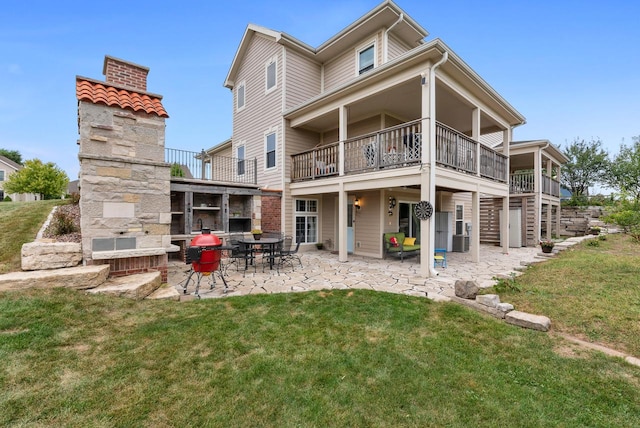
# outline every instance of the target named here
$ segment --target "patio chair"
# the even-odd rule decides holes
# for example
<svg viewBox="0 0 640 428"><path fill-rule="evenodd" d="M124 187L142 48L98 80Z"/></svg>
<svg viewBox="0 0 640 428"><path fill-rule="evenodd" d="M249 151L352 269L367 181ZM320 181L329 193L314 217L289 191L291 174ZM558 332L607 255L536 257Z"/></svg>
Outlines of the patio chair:
<svg viewBox="0 0 640 428"><path fill-rule="evenodd" d="M225 265L225 272L230 264L235 264L237 272L240 270L240 263L244 262L243 275L245 275L249 265L254 265L254 272L256 268L254 261L255 256L252 248L241 242L243 235L230 235L229 242L231 248L229 255L230 262Z"/></svg>
<svg viewBox="0 0 640 428"><path fill-rule="evenodd" d="M289 263L291 264L292 270L296 270L293 264L293 260L296 258L301 268L302 267L301 258L297 255L302 239L301 235L298 237L294 251L291 248L293 238L290 236L285 236L283 245L280 256L280 264Z"/></svg>
<svg viewBox="0 0 640 428"><path fill-rule="evenodd" d="M443 268L447 268L447 263L446 256L447 250L444 248L435 248L434 251L434 268L438 266L439 265Z"/></svg>

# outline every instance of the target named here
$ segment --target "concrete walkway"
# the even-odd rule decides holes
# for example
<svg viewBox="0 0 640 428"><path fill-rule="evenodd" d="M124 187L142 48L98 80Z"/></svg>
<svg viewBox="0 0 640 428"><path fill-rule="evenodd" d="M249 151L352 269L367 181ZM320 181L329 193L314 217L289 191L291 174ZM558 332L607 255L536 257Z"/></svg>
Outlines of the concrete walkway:
<svg viewBox="0 0 640 428"><path fill-rule="evenodd" d="M417 257L410 257L402 262L398 259L392 258L385 260L349 255L349 262L339 262L337 255L327 251L310 250L300 254L303 267L294 264L295 270L288 266L281 270L279 274L274 270L269 272L268 265L264 273L259 263L256 274L251 267L243 278L243 271L237 272L234 264L228 268L226 278L229 288L226 294L222 292L224 287L217 274L215 287L210 289L210 278L203 277L200 287L200 298L209 298L264 293L297 292L315 290L348 289L367 289L425 297L437 300L445 300L454 295L454 284L457 279L476 280L481 287L490 287L495 283L494 276L509 275L525 264L546 260L540 254L540 248L511 248L508 254L503 254L500 247L483 245L480 250L480 263L472 263L470 253L447 253L447 268L437 267L438 277L430 278L422 278L419 273L420 267ZM190 266L180 262L170 262L168 282L182 293L182 287L187 278ZM192 294L196 287L192 280L188 286L187 293Z"/></svg>

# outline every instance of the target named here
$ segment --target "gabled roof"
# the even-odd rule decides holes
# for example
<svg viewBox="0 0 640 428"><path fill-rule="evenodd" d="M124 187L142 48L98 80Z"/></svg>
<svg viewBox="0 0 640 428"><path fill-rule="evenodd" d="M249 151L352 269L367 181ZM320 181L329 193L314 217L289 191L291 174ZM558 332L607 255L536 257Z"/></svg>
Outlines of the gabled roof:
<svg viewBox="0 0 640 428"><path fill-rule="evenodd" d="M509 144L511 148L540 148L547 152L559 161L565 163L571 161L563 153L560 148L551 143L549 140L543 139L537 140L531 140L513 141ZM496 147L501 149L502 145L501 144Z"/></svg>
<svg viewBox="0 0 640 428"><path fill-rule="evenodd" d="M4 156L0 155L0 162L1 162L16 170L19 170L23 168L23 166Z"/></svg>
<svg viewBox="0 0 640 428"><path fill-rule="evenodd" d="M213 155L222 151L227 150L232 148L232 138L230 138L217 144L206 150L205 150L208 155Z"/></svg>
<svg viewBox="0 0 640 428"><path fill-rule="evenodd" d="M316 61L323 63L334 57L345 49L358 42L363 38L383 28L393 28L393 34L409 45L414 47L424 43L424 38L428 35L427 31L409 16L391 0L386 0L363 16L345 28L315 49L307 44L283 32L273 30L253 24L247 26L224 83L225 87L232 89L235 84L235 76L252 38L256 34L272 38L275 42L289 47Z"/></svg>
<svg viewBox="0 0 640 428"><path fill-rule="evenodd" d="M435 62L441 59L446 51L449 59L440 66L452 76L461 81L470 82L469 90L493 107L507 115L509 123L512 127L526 123L525 117L521 114L440 39L434 39L376 68L365 74L344 83L328 91L318 95L284 112L284 117L290 120L294 118L316 108L323 103L329 103L349 91L353 91L386 78L390 72L408 67L418 62L429 60Z"/></svg>
<svg viewBox="0 0 640 428"><path fill-rule="evenodd" d="M109 106L114 106L135 111L142 111L148 114L154 114L160 117L169 117L161 102L162 96L146 92L137 91L111 84L79 76L76 76L76 96L79 101L87 101L96 104L103 104Z"/></svg>

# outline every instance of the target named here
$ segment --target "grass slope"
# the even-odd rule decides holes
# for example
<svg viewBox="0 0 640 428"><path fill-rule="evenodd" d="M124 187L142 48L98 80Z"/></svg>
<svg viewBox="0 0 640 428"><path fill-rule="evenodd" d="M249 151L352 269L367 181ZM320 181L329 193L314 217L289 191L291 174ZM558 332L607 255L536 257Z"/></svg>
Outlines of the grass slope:
<svg viewBox="0 0 640 428"><path fill-rule="evenodd" d="M59 205L66 202L59 200L48 200L44 201L24 202L0 202L0 274L10 272L21 270L21 248L24 243L33 241L40 228L55 205Z"/></svg>
<svg viewBox="0 0 640 428"><path fill-rule="evenodd" d="M590 240L562 253L552 260L532 267L516 280L521 292L501 293L501 300L512 303L520 310L547 315L551 318L554 330L571 334L592 342L602 343L640 358L640 245L633 242L628 235L609 235L603 240Z"/></svg>
<svg viewBox="0 0 640 428"><path fill-rule="evenodd" d="M640 370L621 361L592 352L566 349L566 342L546 334L517 328L453 304L435 304L426 299L361 290L249 296L189 302L133 301L104 296L91 296L68 290L36 290L0 295L0 426L33 426L327 426L426 427L512 426L527 427L640 426Z"/></svg>

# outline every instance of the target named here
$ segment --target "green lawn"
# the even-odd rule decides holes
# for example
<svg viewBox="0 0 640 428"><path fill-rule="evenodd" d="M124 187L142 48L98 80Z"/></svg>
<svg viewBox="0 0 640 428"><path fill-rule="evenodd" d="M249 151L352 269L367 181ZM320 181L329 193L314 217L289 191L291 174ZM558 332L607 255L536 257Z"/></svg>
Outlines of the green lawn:
<svg viewBox="0 0 640 428"><path fill-rule="evenodd" d="M597 353L572 348L558 337L514 327L454 304L433 303L427 299L361 290L249 296L179 303L164 301L134 301L67 290L37 290L0 294L0 426L277 426L373 426L377 427L480 426L557 427L640 426L640 369Z"/></svg>
<svg viewBox="0 0 640 428"><path fill-rule="evenodd" d="M511 303L519 310L545 315L551 318L554 330L574 335L589 341L601 343L640 358L640 244L634 243L628 235L616 234L588 241L561 253L554 259L532 267L516 280L521 292L501 293L501 300Z"/></svg>
<svg viewBox="0 0 640 428"><path fill-rule="evenodd" d="M144 426L268 426L475 427L479 426L556 427L640 427L640 369L617 358L582 349L554 335L517 328L454 304L433 303L427 299L361 290L232 297L179 303L171 301L135 301L68 290L31 290L0 293L0 426L64 426L81 427ZM638 247L623 236L611 236L605 241L564 252L549 262L531 268L517 280L522 292L500 295L519 309L550 316L554 329L595 340L640 357L638 322L640 304ZM20 245L31 240L53 205L61 201L0 204L0 270L19 270Z"/></svg>
<svg viewBox="0 0 640 428"><path fill-rule="evenodd" d="M68 203L66 201L58 200L48 200L44 201L24 202L0 202L0 274L15 271L21 270L21 248L24 243L31 242L35 239L36 235L39 230L54 206Z"/></svg>

